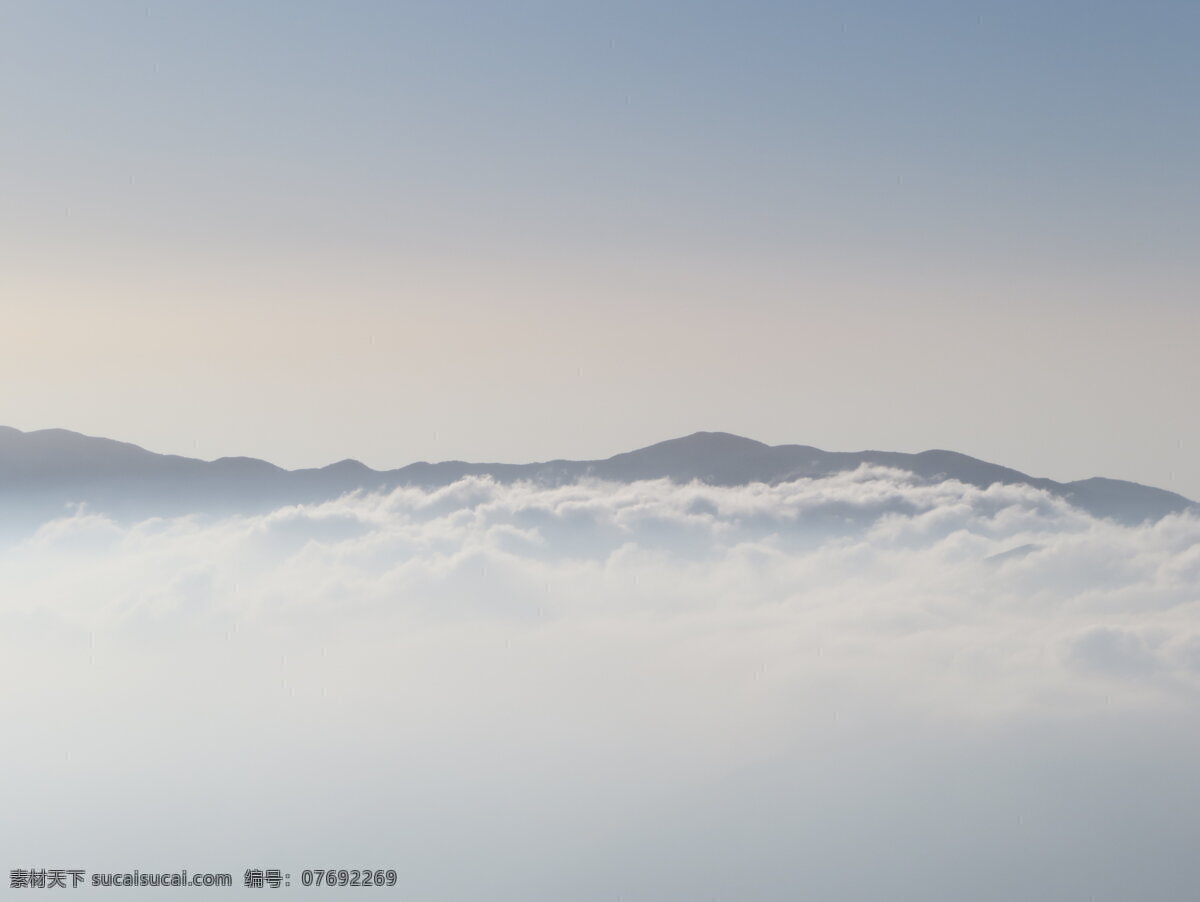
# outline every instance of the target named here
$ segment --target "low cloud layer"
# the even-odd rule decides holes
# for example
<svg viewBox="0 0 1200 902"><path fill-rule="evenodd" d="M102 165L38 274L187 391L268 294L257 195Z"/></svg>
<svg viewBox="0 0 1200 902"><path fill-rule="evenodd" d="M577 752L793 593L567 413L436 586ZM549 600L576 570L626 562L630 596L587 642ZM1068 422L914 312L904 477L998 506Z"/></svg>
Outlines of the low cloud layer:
<svg viewBox="0 0 1200 902"><path fill-rule="evenodd" d="M423 898L692 898L1094 899L1167 898L1200 874L1176 848L1197 827L1195 743L1200 736L1200 519L1179 515L1134 528L1096 519L1029 487L921 483L898 471L869 467L825 479L727 488L654 482L543 487L468 479L437 491L410 489L232 519L179 518L122 526L84 510L50 523L0 554L6 721L29 725L7 749L8 769L28 778L13 802L24 826L1 838L40 861L56 854L155 861L272 856L289 866L401 866L403 888ZM96 840L101 811L119 808Z"/></svg>

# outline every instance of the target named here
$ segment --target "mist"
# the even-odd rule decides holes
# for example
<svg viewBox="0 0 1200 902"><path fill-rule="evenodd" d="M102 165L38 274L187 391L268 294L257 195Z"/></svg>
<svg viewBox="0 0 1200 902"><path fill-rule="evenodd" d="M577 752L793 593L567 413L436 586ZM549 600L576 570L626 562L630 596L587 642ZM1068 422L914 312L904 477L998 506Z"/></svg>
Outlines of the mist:
<svg viewBox="0 0 1200 902"><path fill-rule="evenodd" d="M1189 897L1200 874L1191 846L1199 821L1200 519L1183 513L1133 527L1094 517L1029 486L928 483L901 471L868 466L832 477L730 487L652 481L544 486L469 478L437 491L407 488L239 517L189 516L122 524L80 507L0 551L0 673L11 688L2 698L7 813L0 834L14 866L233 871L276 866L291 874L295 894L301 868L396 868L399 897L430 899L1172 899Z"/></svg>

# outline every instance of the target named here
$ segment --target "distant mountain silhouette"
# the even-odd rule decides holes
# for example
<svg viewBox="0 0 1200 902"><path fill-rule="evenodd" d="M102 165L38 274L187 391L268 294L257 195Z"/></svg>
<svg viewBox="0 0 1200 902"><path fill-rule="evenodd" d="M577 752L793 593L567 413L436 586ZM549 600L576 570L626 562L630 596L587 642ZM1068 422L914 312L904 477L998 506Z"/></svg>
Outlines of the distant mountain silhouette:
<svg viewBox="0 0 1200 902"><path fill-rule="evenodd" d="M487 475L503 482L529 480L544 484L563 484L589 477L623 482L663 478L730 486L756 482L777 483L804 477L821 477L867 464L899 468L927 480L955 479L982 488L994 483L1025 484L1046 490L1095 515L1135 523L1198 507L1178 494L1130 482L1099 478L1063 483L1039 478L951 451L933 450L912 454L879 451L831 452L803 445L769 445L727 433L701 432L599 460L581 461L558 460L525 464L481 464L456 461L414 463L395 470L377 471L351 459L317 469L285 470L255 458L235 457L209 461L153 453L135 445L56 429L27 432L0 426L0 522L39 522L66 513L75 504L122 519L189 514L255 513L287 504L319 502L356 490L379 491L404 486L438 487L470 475Z"/></svg>

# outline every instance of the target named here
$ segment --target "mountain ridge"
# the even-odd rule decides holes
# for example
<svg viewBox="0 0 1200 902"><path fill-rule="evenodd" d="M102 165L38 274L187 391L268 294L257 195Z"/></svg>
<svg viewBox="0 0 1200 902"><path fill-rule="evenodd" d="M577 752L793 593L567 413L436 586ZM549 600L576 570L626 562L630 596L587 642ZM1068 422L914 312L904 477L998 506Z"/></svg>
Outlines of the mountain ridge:
<svg viewBox="0 0 1200 902"><path fill-rule="evenodd" d="M118 516L175 515L196 512L250 512L284 504L319 502L356 490L377 491L408 485L433 488L473 475L486 475L503 482L526 480L560 484L590 477L625 482L647 479L696 480L718 485L783 482L853 470L864 464L894 467L931 481L948 477L983 488L994 483L1025 484L1044 489L1096 515L1134 523L1200 507L1172 491L1098 476L1061 484L943 448L913 453L871 450L848 452L828 451L807 445L771 445L727 432L697 432L600 459L542 461L523 464L418 461L391 470L376 470L351 457L322 467L288 470L257 458L237 456L206 460L153 452L130 443L57 429L26 432L0 425L0 501L9 511L31 506L44 514L73 503Z"/></svg>

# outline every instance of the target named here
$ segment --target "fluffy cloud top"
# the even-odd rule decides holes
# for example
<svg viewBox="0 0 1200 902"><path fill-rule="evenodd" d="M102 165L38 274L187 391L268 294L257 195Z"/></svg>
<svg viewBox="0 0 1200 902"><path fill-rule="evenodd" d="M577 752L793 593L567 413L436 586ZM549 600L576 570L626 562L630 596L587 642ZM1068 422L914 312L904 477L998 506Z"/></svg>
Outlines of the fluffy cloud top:
<svg viewBox="0 0 1200 902"><path fill-rule="evenodd" d="M1194 828L1193 818L1156 809L1200 772L1173 743L1197 739L1200 680L1200 520L1180 515L1134 528L1096 519L1030 487L922 483L899 471L868 468L823 479L730 488L653 482L542 487L470 478L438 491L407 489L241 518L152 520L125 527L84 511L50 523L0 556L4 666L8 722L44 723L4 753L34 789L12 801L27 827L5 839L28 851L52 834L66 787L99 806L119 797L137 817L105 832L107 853L129 852L166 809L152 787L172 786L198 814L187 835L211 838L220 816L259 831L240 840L283 854L360 847L379 857L420 850L404 886L428 898L504 897L665 898L705 891L720 898L789 898L805 890L824 898L1125 898L1140 885L1168 894L1195 875L1168 855L1176 832ZM1095 837L1095 848L1125 854L1086 871L1093 817L1114 817ZM300 784L316 815L343 825L298 829ZM465 855L487 876L448 876L447 868ZM83 849L88 818L61 834L67 847ZM64 746L85 760L89 781L56 757ZM181 846L157 835L146 855L177 855ZM1022 861L1023 875L1004 874L1004 856ZM265 811L245 803L257 779ZM1142 778L1141 796L1112 784ZM1119 818L1141 810L1141 833Z"/></svg>

